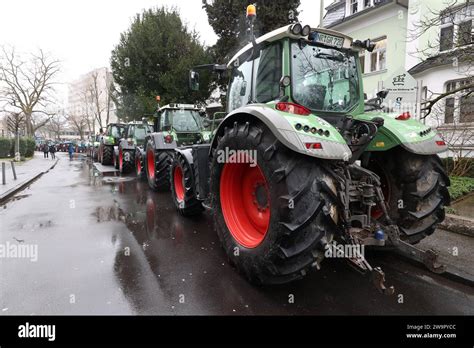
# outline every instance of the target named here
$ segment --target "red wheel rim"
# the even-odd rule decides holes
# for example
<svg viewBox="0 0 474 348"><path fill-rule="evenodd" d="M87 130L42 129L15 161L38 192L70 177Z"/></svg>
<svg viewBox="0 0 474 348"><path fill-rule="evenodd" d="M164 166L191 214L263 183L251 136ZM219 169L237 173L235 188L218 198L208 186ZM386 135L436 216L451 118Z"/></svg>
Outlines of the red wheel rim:
<svg viewBox="0 0 474 348"><path fill-rule="evenodd" d="M121 149L119 149L119 166L120 170L122 170L123 162L123 150Z"/></svg>
<svg viewBox="0 0 474 348"><path fill-rule="evenodd" d="M155 176L155 167L154 154L152 150L148 150L147 155L147 166L148 174L149 178L153 180Z"/></svg>
<svg viewBox="0 0 474 348"><path fill-rule="evenodd" d="M220 201L225 222L230 232L236 241L243 246L249 248L254 248L261 244L267 234L270 221L270 195L266 179L258 165L253 167L246 163L226 163L223 168L220 181Z"/></svg>
<svg viewBox="0 0 474 348"><path fill-rule="evenodd" d="M181 166L176 166L174 169L173 177L175 193L178 202L180 202L184 201L184 191L183 176L183 172Z"/></svg>

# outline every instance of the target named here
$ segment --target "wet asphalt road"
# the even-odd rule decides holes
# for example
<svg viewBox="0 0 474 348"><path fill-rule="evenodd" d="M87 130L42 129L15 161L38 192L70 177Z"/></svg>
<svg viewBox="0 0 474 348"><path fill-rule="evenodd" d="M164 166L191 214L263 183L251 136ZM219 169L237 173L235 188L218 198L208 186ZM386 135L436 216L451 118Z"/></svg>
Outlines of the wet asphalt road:
<svg viewBox="0 0 474 348"><path fill-rule="evenodd" d="M0 258L0 314L84 314L243 315L260 314L264 315L373 314L474 314L474 289L428 272L388 254L367 255L374 266L380 265L386 273L387 283L396 286L396 296L383 296L363 277L339 260L326 260L321 270L314 272L301 281L274 287L256 287L251 285L230 266L215 234L209 213L194 219L183 218L175 210L169 193L156 193L149 191L145 182L139 182L132 176L120 178L112 173L102 176L85 159L70 161L60 152L57 166L0 208L0 242L38 244L38 259L35 263L27 259ZM289 298L294 298L294 303L289 303Z"/></svg>

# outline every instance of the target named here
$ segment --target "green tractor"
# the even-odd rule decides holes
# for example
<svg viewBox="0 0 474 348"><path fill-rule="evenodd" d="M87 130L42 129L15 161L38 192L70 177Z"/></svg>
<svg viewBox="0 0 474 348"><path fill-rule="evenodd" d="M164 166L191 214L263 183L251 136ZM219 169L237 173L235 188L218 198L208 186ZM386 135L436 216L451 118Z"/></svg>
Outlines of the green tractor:
<svg viewBox="0 0 474 348"><path fill-rule="evenodd" d="M97 161L98 159L98 150L100 145L101 135L98 134L93 137L89 147L89 156L91 157L92 161Z"/></svg>
<svg viewBox="0 0 474 348"><path fill-rule="evenodd" d="M146 136L145 143L145 154L143 162L148 183L152 190L168 190L170 187L170 168L176 148L209 142L211 133L205 130L199 113L200 109L197 106L189 104L169 104L158 109L154 117L154 132Z"/></svg>
<svg viewBox="0 0 474 348"><path fill-rule="evenodd" d="M100 138L100 142L98 152L98 158L99 162L103 165L109 165L118 163L115 157L116 154L115 148L118 144L120 137L121 139L125 128L125 124L119 123L111 123L107 125L104 135Z"/></svg>
<svg viewBox="0 0 474 348"><path fill-rule="evenodd" d="M217 128L210 143L177 150L181 168L170 174L175 183L175 199L189 204L193 209L180 211L186 215L197 214L204 205L212 210L215 229L230 260L248 279L257 283L283 283L302 278L313 268L319 268L323 259L331 256L335 246L350 246L346 250L360 251L360 247L386 248L422 262L432 271L441 273L446 268L439 264L435 250L423 251L413 245L435 231L436 225L445 218L444 207L451 203L447 188L450 183L437 154L447 150L445 142L434 130L412 118L409 113L394 114L377 111L365 112L361 71L358 56L361 50L374 50L374 44L368 40L362 42L335 31L294 24L277 29L257 39L253 38L253 21L255 17L249 13L252 42L240 50L226 66L219 65L199 66L221 73L229 73L230 79L227 91L227 115ZM361 252L354 252L350 258L346 251L346 259L360 270L369 274L379 290L385 293L393 293L393 287L385 287L383 270L370 265ZM199 89L199 74L196 68L190 71L190 86L193 91Z"/></svg>
<svg viewBox="0 0 474 348"><path fill-rule="evenodd" d="M136 165L136 153L142 154L145 142L146 135L153 132L153 128L144 121L142 122L134 121L128 123L125 128L122 139L120 139L116 155L118 159L118 168L120 172L124 174L134 172ZM141 175L141 161L139 157L138 169L140 172L139 178Z"/></svg>

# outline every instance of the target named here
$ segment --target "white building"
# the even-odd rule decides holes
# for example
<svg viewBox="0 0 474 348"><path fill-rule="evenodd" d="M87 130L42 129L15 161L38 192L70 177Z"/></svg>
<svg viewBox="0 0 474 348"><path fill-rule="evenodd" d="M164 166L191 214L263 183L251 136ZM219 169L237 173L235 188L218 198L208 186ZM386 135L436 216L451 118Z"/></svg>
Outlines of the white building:
<svg viewBox="0 0 474 348"><path fill-rule="evenodd" d="M108 122L117 122L115 106L110 97L110 87L113 83L113 78L111 73L108 68L105 67L96 69L85 74L69 85L67 113L76 117L83 117L87 120L86 133L94 134L98 133L100 128L105 128Z"/></svg>
<svg viewBox="0 0 474 348"><path fill-rule="evenodd" d="M472 71L474 60L474 33L473 29L474 9L474 2L467 0L452 1L448 0L336 0L328 7L323 23L324 27L340 31L356 39L370 39L376 41L377 45L373 53L364 52L361 57L361 61L364 83L364 91L371 96L399 75L408 78L410 74L415 80L417 96L413 98L420 107L427 100L431 100L440 94L454 90L466 84L472 84L474 80ZM468 91L464 90L446 97L438 102L424 122L438 129L444 135L452 150L466 149L467 151L474 150L474 93L467 95ZM426 27L420 23L430 23Z"/></svg>

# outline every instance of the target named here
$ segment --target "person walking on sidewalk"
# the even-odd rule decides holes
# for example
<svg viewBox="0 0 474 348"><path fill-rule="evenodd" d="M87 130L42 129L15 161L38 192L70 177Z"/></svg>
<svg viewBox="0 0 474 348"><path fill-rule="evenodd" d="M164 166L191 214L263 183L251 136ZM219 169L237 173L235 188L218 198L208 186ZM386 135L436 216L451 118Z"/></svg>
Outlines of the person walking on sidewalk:
<svg viewBox="0 0 474 348"><path fill-rule="evenodd" d="M54 161L55 157L56 148L55 144L51 144L49 147L49 152L51 153L51 157Z"/></svg>
<svg viewBox="0 0 474 348"><path fill-rule="evenodd" d="M72 143L70 143L69 146L68 150L70 159L71 161L73 158L74 147Z"/></svg>
<svg viewBox="0 0 474 348"><path fill-rule="evenodd" d="M48 143L44 143L42 147L44 155L44 158L48 158L48 156L49 148Z"/></svg>

